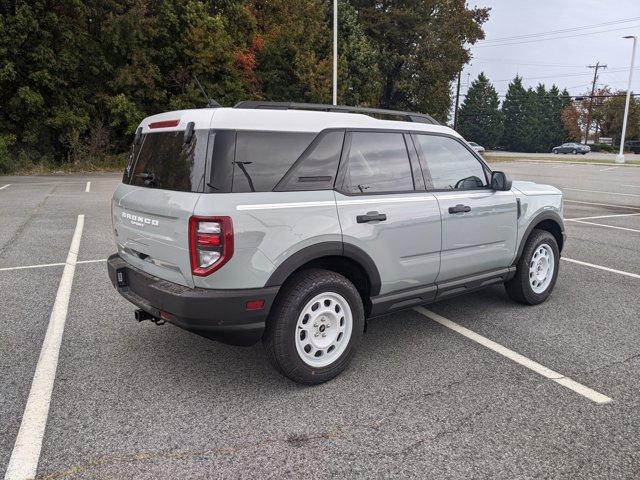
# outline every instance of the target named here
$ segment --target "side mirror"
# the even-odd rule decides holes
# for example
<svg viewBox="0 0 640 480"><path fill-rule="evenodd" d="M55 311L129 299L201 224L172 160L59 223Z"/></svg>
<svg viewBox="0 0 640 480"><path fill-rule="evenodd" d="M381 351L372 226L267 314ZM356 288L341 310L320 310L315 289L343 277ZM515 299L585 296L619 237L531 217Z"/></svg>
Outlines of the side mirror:
<svg viewBox="0 0 640 480"><path fill-rule="evenodd" d="M491 189L498 191L509 191L512 186L512 181L506 173L498 171L493 171L491 177Z"/></svg>

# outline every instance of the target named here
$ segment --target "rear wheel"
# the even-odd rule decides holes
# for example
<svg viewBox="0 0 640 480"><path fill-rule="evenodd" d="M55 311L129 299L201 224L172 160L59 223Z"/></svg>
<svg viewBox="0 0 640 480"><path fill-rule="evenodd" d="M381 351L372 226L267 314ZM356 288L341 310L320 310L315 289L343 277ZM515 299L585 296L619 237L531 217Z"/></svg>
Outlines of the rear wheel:
<svg viewBox="0 0 640 480"><path fill-rule="evenodd" d="M510 297L519 302L531 305L539 304L545 301L551 293L555 285L559 270L560 254L556 239L549 231L534 229L528 239L517 265L516 273L513 279L505 283L506 290Z"/></svg>
<svg viewBox="0 0 640 480"><path fill-rule="evenodd" d="M573 153L574 155L578 153L576 149L573 149L572 151L572 155Z"/></svg>
<svg viewBox="0 0 640 480"><path fill-rule="evenodd" d="M263 338L263 343L272 364L284 375L297 382L305 384L318 384L332 379L345 369L361 339L364 328L364 311L361 298L354 285L343 276L331 271L310 269L296 273L285 283L272 309Z"/></svg>

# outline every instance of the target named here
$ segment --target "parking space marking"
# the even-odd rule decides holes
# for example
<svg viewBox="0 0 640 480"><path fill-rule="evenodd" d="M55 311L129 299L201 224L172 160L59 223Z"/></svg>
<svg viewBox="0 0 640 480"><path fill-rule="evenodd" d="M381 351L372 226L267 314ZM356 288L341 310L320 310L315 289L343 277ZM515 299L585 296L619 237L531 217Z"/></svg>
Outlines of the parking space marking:
<svg viewBox="0 0 640 480"><path fill-rule="evenodd" d="M612 398L596 391L544 366L508 348L431 311L423 307L413 307L415 311L430 319L503 356L567 388L598 404L606 404L612 402Z"/></svg>
<svg viewBox="0 0 640 480"><path fill-rule="evenodd" d="M11 186L11 184L7 184L5 185L1 187L0 186L0 190L2 190L10 186Z"/></svg>
<svg viewBox="0 0 640 480"><path fill-rule="evenodd" d="M91 185L91 181L87 181L85 189L85 192L90 192Z"/></svg>
<svg viewBox="0 0 640 480"><path fill-rule="evenodd" d="M10 267L6 267L0 268L0 272L5 271L12 271L17 270L32 269L48 267L61 266L65 265L64 261L57 263L41 264L22 266ZM102 262L106 262L107 259L96 259L90 260L77 261L76 264L84 264Z"/></svg>
<svg viewBox="0 0 640 480"><path fill-rule="evenodd" d="M593 268L630 277L640 279L640 275L635 273L627 272L611 268L603 266L577 260L565 257L561 257L561 260Z"/></svg>
<svg viewBox="0 0 640 480"><path fill-rule="evenodd" d="M600 171L602 172L614 170L620 167L608 167L610 168L601 169Z"/></svg>
<svg viewBox="0 0 640 480"><path fill-rule="evenodd" d="M84 215L79 215L58 289L32 383L19 430L5 475L5 480L20 480L35 477L43 440L56 373L60 348L67 315L71 291L84 224Z"/></svg>
<svg viewBox="0 0 640 480"><path fill-rule="evenodd" d="M601 227L621 230L640 233L640 230L636 229L629 228L617 226L603 224L581 220L571 219L566 220L569 221L576 223L584 224Z"/></svg>
<svg viewBox="0 0 640 480"><path fill-rule="evenodd" d="M613 207L621 209L628 209L636 211L640 211L640 207L635 207L620 205L603 203L599 203L582 201L567 199L563 199L564 202L575 203L579 204L592 205L600 206Z"/></svg>
<svg viewBox="0 0 640 480"><path fill-rule="evenodd" d="M640 197L640 194L623 193L613 192L595 190L583 189L572 188L564 187L565 188L561 188L561 190L565 190L581 192L595 193L611 195L622 196Z"/></svg>
<svg viewBox="0 0 640 480"><path fill-rule="evenodd" d="M580 221L598 219L612 218L619 217L623 217L636 216L640 215L640 213L631 213L627 214L621 214L601 215L585 217L572 218L568 219L565 218L565 221Z"/></svg>

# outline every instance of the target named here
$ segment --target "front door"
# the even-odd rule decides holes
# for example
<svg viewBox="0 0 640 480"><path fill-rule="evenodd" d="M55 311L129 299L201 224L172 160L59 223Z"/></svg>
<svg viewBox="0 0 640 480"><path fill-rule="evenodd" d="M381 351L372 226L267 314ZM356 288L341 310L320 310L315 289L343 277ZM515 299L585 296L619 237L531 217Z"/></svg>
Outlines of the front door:
<svg viewBox="0 0 640 480"><path fill-rule="evenodd" d="M442 220L442 247L440 272L437 278L437 283L508 267L514 259L517 239L517 205L515 193L508 191L496 191L491 189L489 184L490 172L460 140L448 136L438 135L416 134L414 139L426 170L431 189L438 201Z"/></svg>
<svg viewBox="0 0 640 480"><path fill-rule="evenodd" d="M411 162L407 148L407 142L411 143L411 138L400 132L390 132L354 131L347 134L336 198L339 218L345 244L351 244L365 251L377 265L381 279L381 294L424 286L434 283L439 271L441 240L441 223L438 203L434 195L425 191L423 178L414 153Z"/></svg>

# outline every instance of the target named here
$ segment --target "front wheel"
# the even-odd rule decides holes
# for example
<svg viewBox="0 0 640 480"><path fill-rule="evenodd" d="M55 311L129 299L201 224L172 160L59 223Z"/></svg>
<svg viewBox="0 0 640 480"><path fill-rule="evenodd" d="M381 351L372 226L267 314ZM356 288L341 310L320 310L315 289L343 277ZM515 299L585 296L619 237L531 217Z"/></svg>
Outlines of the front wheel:
<svg viewBox="0 0 640 480"><path fill-rule="evenodd" d="M527 240L521 256L517 264L515 276L509 281L504 284L508 294L512 299L525 304L534 305L544 302L550 295L555 285L558 275L560 260L560 253L556 239L549 231L534 229Z"/></svg>
<svg viewBox="0 0 640 480"><path fill-rule="evenodd" d="M316 384L326 382L339 374L346 368L362 337L364 329L364 310L361 298L355 286L343 276L331 271L316 269L309 269L297 273L285 283L272 309L263 338L263 344L271 362L282 374L299 383L308 384Z"/></svg>
<svg viewBox="0 0 640 480"><path fill-rule="evenodd" d="M577 150L575 149L573 149L572 152L572 154L575 154L573 155L577 154Z"/></svg>
<svg viewBox="0 0 640 480"><path fill-rule="evenodd" d="M553 154L558 154L559 153L557 149L553 149Z"/></svg>

